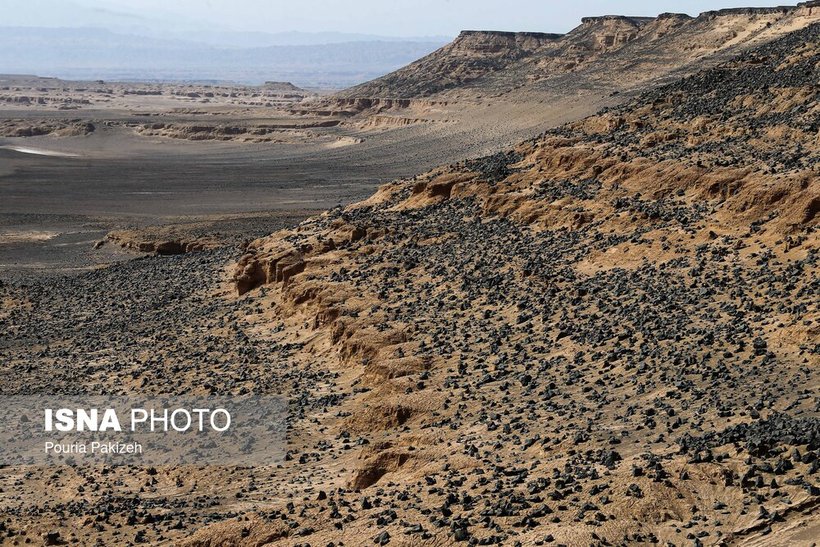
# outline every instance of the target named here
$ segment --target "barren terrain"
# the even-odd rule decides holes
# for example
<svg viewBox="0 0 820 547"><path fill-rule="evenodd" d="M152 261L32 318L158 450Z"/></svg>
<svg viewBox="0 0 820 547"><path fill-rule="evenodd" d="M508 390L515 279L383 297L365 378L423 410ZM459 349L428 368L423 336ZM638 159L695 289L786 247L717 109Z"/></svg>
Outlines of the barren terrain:
<svg viewBox="0 0 820 547"><path fill-rule="evenodd" d="M0 76L0 187L4 194L0 209L0 270L16 275L42 269L44 253L53 257L47 270L83 270L112 260L107 250L89 254L85 246L57 246L42 238L38 227L47 223L58 236L92 244L107 231L151 225L187 223L191 218L295 209L320 209L366 197L380 183L422 172L439 165L496 152L543 131L618 104L649 88L704 68L819 20L820 9L811 2L793 8L726 10L696 16L665 15L658 18L590 17L568 35L464 31L453 43L390 75L330 96L319 95L280 81L259 86L183 83L72 82L28 76ZM255 225L248 225L249 236L261 235Z"/></svg>
<svg viewBox="0 0 820 547"><path fill-rule="evenodd" d="M40 276L19 265L7 269L0 290L0 363L4 394L48 393L55 386L72 393L283 394L290 400L287 457L268 467L6 467L0 481L0 534L8 544L359 545L813 545L820 533L820 275L820 90L820 9L811 3L798 8L717 12L694 18L592 18L568 36L468 34L414 67L333 97L303 97L278 106L236 106L225 96L203 110L179 112L173 95L159 95L148 127L123 96L115 109L84 105L65 118L58 107L13 107L20 125L53 124L49 135L8 138L4 143L71 155L45 156L0 149L0 212L10 225L0 250L28 245L19 262L31 264L33 249L68 233L89 233L83 256L63 259L53 270L95 268L79 275ZM272 121L293 140L274 142L248 136ZM500 89L506 75L533 75L518 89ZM441 77L445 66L456 79L423 78L425 72ZM132 252L163 255L123 261ZM191 130L207 126L248 130Z"/></svg>

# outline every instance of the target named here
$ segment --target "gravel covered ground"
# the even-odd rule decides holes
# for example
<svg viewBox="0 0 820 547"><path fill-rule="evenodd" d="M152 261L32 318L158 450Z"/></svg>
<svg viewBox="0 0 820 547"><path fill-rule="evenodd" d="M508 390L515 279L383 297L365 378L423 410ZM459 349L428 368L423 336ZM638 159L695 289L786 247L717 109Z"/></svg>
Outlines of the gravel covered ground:
<svg viewBox="0 0 820 547"><path fill-rule="evenodd" d="M628 105L545 134L510 151L390 183L365 202L333 210L246 246L244 254L226 249L132 261L53 282L5 283L1 286L3 393L47 392L57 386L79 391L218 394L281 393L290 399L288 456L278 467L6 468L0 483L0 531L9 543L186 543L190 545L431 545L812 544L820 534L820 321L818 141L819 28L815 25L716 69L637 99Z"/></svg>

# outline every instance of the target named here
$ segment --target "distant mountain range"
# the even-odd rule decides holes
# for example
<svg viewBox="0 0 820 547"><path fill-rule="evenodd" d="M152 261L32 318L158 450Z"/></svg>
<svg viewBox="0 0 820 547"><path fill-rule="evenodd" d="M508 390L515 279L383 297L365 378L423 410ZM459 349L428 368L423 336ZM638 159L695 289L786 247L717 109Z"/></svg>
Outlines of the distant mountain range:
<svg viewBox="0 0 820 547"><path fill-rule="evenodd" d="M0 27L0 73L31 73L68 79L208 80L226 80L254 84L271 80L290 81L301 87L339 89L386 74L439 48L450 40L446 38L396 38L340 33L307 33L293 32L273 34L221 31L179 30L171 38L115 32L101 28L22 27Z"/></svg>
<svg viewBox="0 0 820 547"><path fill-rule="evenodd" d="M245 48L279 46L294 46L323 45L356 42L435 43L446 43L452 40L452 36L436 36L398 37L370 34L335 32L304 32L294 31L273 33L220 30L191 30L189 31L177 31L171 34L174 38L222 47L235 48ZM170 35L145 31L140 34L158 38L166 38Z"/></svg>
<svg viewBox="0 0 820 547"><path fill-rule="evenodd" d="M79 28L100 28L119 34L142 36L159 39L176 39L223 47L259 47L289 45L315 45L361 41L444 42L450 41L454 36L393 37L369 34L338 32L267 32L241 31L210 21L200 20L195 13L183 11L171 1L168 5L179 9L138 9L122 3L110 2L108 7L102 9L90 0L0 0L0 24L4 27Z"/></svg>

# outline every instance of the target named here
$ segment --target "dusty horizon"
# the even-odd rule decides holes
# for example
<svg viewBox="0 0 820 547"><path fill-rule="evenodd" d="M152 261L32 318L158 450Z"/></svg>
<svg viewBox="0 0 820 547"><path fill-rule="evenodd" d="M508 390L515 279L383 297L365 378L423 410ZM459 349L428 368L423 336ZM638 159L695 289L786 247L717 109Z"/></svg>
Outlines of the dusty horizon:
<svg viewBox="0 0 820 547"><path fill-rule="evenodd" d="M619 0L583 0L570 4L545 4L536 0L513 0L502 5L494 0L465 1L403 0L387 3L365 0L344 3L324 0L308 0L300 3L254 0L210 0L206 2L195 0L179 0L171 4L158 0L72 0L64 2L55 0L33 0L26 2L3 0L0 4L4 9L5 26L48 27L98 27L113 30L128 28L138 34L145 31L164 31L181 36L209 31L217 33L334 33L349 34L367 39L378 37L401 38L452 38L465 29L565 33L578 25L582 17L608 15L643 16L653 17L663 13L685 13L692 16L711 10L739 7L772 7L785 4L777 1L739 0L724 2L717 0L695 0L684 6L675 1Z"/></svg>

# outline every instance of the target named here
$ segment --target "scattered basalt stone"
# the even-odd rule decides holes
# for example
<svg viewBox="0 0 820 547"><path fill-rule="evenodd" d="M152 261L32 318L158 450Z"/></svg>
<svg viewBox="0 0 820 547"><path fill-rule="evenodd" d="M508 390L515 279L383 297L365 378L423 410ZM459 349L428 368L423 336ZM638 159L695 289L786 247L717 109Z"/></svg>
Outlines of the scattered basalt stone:
<svg viewBox="0 0 820 547"><path fill-rule="evenodd" d="M805 446L807 450L814 451L820 450L820 418L814 417L797 418L781 413L775 413L771 417L733 426L720 432L710 432L700 437L685 436L678 440L681 450L690 453L711 450L726 445L736 445L752 456L766 458L779 454L778 449L783 446Z"/></svg>
<svg viewBox="0 0 820 547"><path fill-rule="evenodd" d="M501 181L508 177L514 170L510 168L510 165L520 162L522 158L520 154L511 151L509 152L500 152L496 154L472 160L465 161L465 165L467 169L478 172L483 179L491 183L496 183Z"/></svg>
<svg viewBox="0 0 820 547"><path fill-rule="evenodd" d="M815 525L820 461L818 221L781 204L813 205L817 143L790 130L815 126L818 29L814 27L601 116L625 117L610 130L600 117L562 128L507 152L388 185L367 203L332 210L246 246L135 260L69 278L0 283L0 360L3 394L49 393L57 385L77 393L285 394L289 400L287 457L258 468L86 468L8 469L0 477L0 514L8 530L51 528L54 518L73 523L85 542L171 542L192 545L277 543L296 545L417 543L487 545L590 544L790 542L792 531ZM415 185L459 176L459 187L425 200ZM701 114L729 130L725 136L683 133ZM788 97L791 108L755 117L778 93ZM789 164L791 183L767 173ZM661 167L677 173L657 181ZM795 160L795 142L805 147Z"/></svg>

